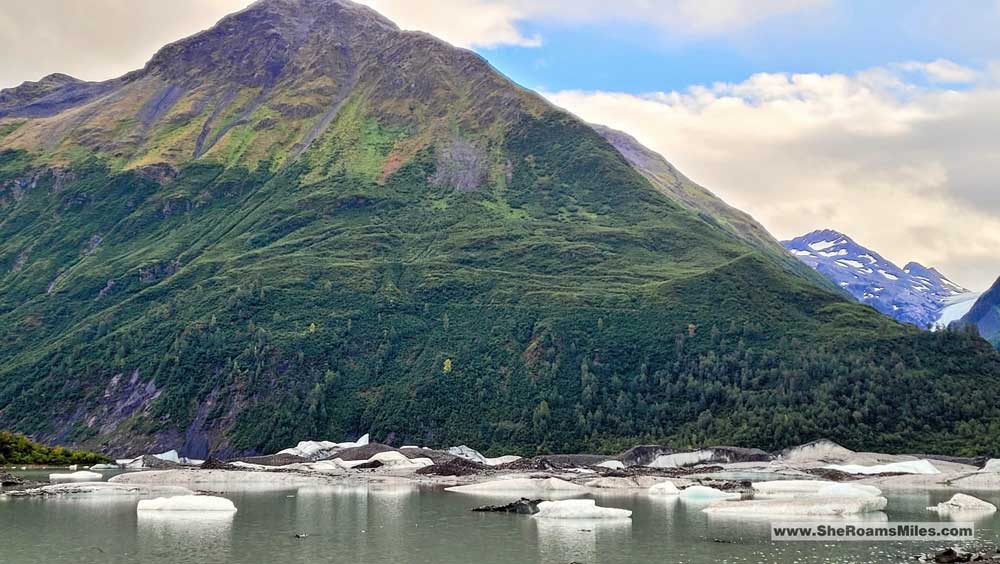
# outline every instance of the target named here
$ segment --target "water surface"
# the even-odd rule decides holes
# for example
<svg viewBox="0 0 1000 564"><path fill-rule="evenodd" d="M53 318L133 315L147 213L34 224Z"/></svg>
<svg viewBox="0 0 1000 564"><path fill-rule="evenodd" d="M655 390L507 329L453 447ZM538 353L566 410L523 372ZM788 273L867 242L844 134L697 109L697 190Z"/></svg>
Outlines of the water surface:
<svg viewBox="0 0 1000 564"><path fill-rule="evenodd" d="M598 505L632 509L632 522L565 522L514 515L471 513L469 507L503 500L414 488L308 487L276 492L224 492L240 509L234 516L136 515L137 497L0 498L0 562L7 564L54 564L88 562L141 562L145 564L171 564L181 561L224 564L360 562L371 563L469 563L484 564L520 562L565 563L607 563L680 562L696 564L743 563L869 563L904 562L917 553L931 550L935 543L771 543L767 521L712 517L700 511L701 507L672 498L652 498L643 494L598 496ZM931 521L939 519L924 508L950 498L951 491L889 496L889 521ZM1000 518L991 516L977 521L979 538L996 541ZM1000 505L1000 493L978 493L979 497Z"/></svg>

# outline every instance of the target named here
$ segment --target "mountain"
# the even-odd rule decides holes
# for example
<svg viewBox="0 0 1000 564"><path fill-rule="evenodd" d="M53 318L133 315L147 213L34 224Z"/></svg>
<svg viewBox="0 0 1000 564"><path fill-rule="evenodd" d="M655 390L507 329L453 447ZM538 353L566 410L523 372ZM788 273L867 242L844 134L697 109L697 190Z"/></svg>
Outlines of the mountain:
<svg viewBox="0 0 1000 564"><path fill-rule="evenodd" d="M902 322L925 328L939 326L944 315L944 326L961 316L954 313L976 298L970 291L952 282L935 269L912 262L901 268L872 250L858 244L848 236L833 230L819 230L782 243L786 249L804 263L821 273L860 301Z"/></svg>
<svg viewBox="0 0 1000 564"><path fill-rule="evenodd" d="M978 329L980 334L992 342L995 346L1000 347L1000 279L991 288L979 297L961 320L961 324L975 325Z"/></svg>
<svg viewBox="0 0 1000 564"><path fill-rule="evenodd" d="M178 448L185 457L275 451L305 439L346 439L366 433L391 444L473 445L490 452L617 450L624 445L660 441L678 446L720 442L774 448L825 436L854 447L972 452L1000 451L1000 433L984 432L1000 422L1000 410L981 391L1000 384L1000 356L975 335L954 331L931 334L897 323L861 305L793 259L754 221L693 184L632 139L590 126L503 77L478 55L396 26L370 9L342 0L262 0L201 33L163 48L143 69L94 85L58 75L0 93L0 424L49 443L84 446L122 455Z"/></svg>

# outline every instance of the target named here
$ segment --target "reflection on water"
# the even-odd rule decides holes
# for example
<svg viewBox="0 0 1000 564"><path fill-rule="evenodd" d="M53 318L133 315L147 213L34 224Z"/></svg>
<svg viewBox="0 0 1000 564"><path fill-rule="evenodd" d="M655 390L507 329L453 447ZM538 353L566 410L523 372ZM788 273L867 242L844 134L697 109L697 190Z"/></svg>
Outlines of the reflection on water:
<svg viewBox="0 0 1000 564"><path fill-rule="evenodd" d="M611 545L628 542L631 533L632 519L587 520L583 519L546 519L530 518L537 532L539 555L539 561L543 563L590 562L598 562L598 543Z"/></svg>
<svg viewBox="0 0 1000 564"><path fill-rule="evenodd" d="M151 559L195 557L199 562L226 562L231 549L233 524L235 514L230 512L210 511L142 511L137 513L136 543L139 548L140 560Z"/></svg>

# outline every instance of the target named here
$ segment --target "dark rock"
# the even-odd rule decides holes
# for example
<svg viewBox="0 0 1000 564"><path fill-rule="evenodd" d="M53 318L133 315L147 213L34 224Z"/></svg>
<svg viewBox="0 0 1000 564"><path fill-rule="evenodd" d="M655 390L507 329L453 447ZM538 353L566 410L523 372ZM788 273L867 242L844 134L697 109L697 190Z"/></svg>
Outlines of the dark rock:
<svg viewBox="0 0 1000 564"><path fill-rule="evenodd" d="M201 469L222 470L241 470L238 466L224 462L211 456L203 462L200 467Z"/></svg>
<svg viewBox="0 0 1000 564"><path fill-rule="evenodd" d="M635 466L644 466L650 463L659 456L674 453L673 449L657 445L640 445L632 448L620 454L618 458L626 467Z"/></svg>
<svg viewBox="0 0 1000 564"><path fill-rule="evenodd" d="M9 487L22 485L24 482L24 480L13 475L12 474L0 471L0 486L5 487Z"/></svg>
<svg viewBox="0 0 1000 564"><path fill-rule="evenodd" d="M474 512L489 512L512 513L530 515L538 512L538 505L542 500L530 500L526 498L522 498L519 500L505 505L487 506L482 506L471 509Z"/></svg>
<svg viewBox="0 0 1000 564"><path fill-rule="evenodd" d="M583 454L569 455L546 455L522 459L496 467L500 469L519 470L542 470L546 471L590 467L605 461L614 459L613 457L602 455Z"/></svg>
<svg viewBox="0 0 1000 564"><path fill-rule="evenodd" d="M437 463L417 470L416 474L427 475L450 476L462 476L478 474L486 469L487 467L474 461L469 460L458 457L454 457L446 462Z"/></svg>
<svg viewBox="0 0 1000 564"><path fill-rule="evenodd" d="M292 464L310 462L308 459L295 455L287 454L272 454L274 455L256 456L242 457L230 460L227 462L243 462L251 464L256 464L266 466L282 466Z"/></svg>
<svg viewBox="0 0 1000 564"><path fill-rule="evenodd" d="M356 470L370 469L374 469L381 468L384 464L378 460L366 462L355 466L352 468Z"/></svg>
<svg viewBox="0 0 1000 564"><path fill-rule="evenodd" d="M957 550L952 547L938 553L933 556L933 562L943 564L948 564L968 562L972 561L974 555L971 553Z"/></svg>
<svg viewBox="0 0 1000 564"><path fill-rule="evenodd" d="M345 461L367 460L377 454L385 452L401 452L394 448L380 443L370 443L366 445L338 450L336 450L329 453L323 458L327 460L335 458L339 458Z"/></svg>

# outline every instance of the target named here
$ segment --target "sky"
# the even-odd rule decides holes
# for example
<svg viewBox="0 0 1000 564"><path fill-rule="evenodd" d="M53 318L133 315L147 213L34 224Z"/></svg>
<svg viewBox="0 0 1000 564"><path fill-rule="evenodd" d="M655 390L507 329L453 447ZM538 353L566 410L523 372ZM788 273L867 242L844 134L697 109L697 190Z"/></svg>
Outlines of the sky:
<svg viewBox="0 0 1000 564"><path fill-rule="evenodd" d="M969 289L984 290L1000 275L1000 30L1000 0L617 0L362 0L407 29L419 29L480 53L504 74L586 120L627 131L732 205L748 211L781 240L824 228L838 229L902 266L912 260L934 267ZM161 45L208 27L224 15L248 5L249 0L7 0L0 16L0 89L58 71L91 81L110 78L142 66Z"/></svg>

